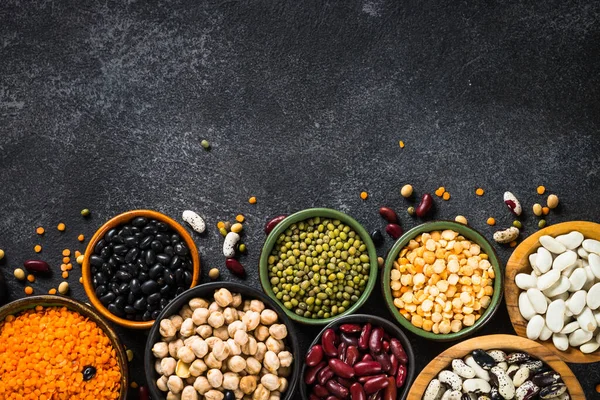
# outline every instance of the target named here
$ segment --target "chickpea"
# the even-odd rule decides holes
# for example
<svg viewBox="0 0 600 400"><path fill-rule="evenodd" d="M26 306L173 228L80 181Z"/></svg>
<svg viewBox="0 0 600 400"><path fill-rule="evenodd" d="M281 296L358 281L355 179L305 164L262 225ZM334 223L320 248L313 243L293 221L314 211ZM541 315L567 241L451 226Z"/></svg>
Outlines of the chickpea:
<svg viewBox="0 0 600 400"><path fill-rule="evenodd" d="M245 311L237 310L237 315L239 320L242 320L244 316L246 313Z"/></svg>
<svg viewBox="0 0 600 400"><path fill-rule="evenodd" d="M239 389L235 389L237 390L234 390L234 395L237 400L240 400L244 398L244 392Z"/></svg>
<svg viewBox="0 0 600 400"><path fill-rule="evenodd" d="M168 343L169 355L174 358L177 358L177 353L180 348L184 346L183 340L179 339L176 340Z"/></svg>
<svg viewBox="0 0 600 400"><path fill-rule="evenodd" d="M215 336L212 336L208 338L205 341L207 344L210 350L212 350L216 342L222 341L221 339Z"/></svg>
<svg viewBox="0 0 600 400"><path fill-rule="evenodd" d="M263 302L259 300L251 300L249 310L261 313L265 308L265 306ZM246 311L248 310L243 310Z"/></svg>
<svg viewBox="0 0 600 400"><path fill-rule="evenodd" d="M265 353L267 352L267 348L265 344L266 343L260 342L257 345L257 351L255 355L254 356L258 361L262 361L264 358Z"/></svg>
<svg viewBox="0 0 600 400"><path fill-rule="evenodd" d="M236 293L234 294L233 295L233 299L231 305L232 307L237 308L241 306L242 302L242 298L241 294L237 293Z"/></svg>
<svg viewBox="0 0 600 400"><path fill-rule="evenodd" d="M195 359L190 366L189 371L191 376L193 377L197 377L204 373L208 368L205 363L202 359Z"/></svg>
<svg viewBox="0 0 600 400"><path fill-rule="evenodd" d="M277 391L273 392L271 392L270 395L269 400L280 400L281 396L281 392Z"/></svg>
<svg viewBox="0 0 600 400"><path fill-rule="evenodd" d="M168 318L172 323L176 330L179 330L184 319L181 316L177 314L176 314L174 315L173 315Z"/></svg>
<svg viewBox="0 0 600 400"><path fill-rule="evenodd" d="M203 358L208 352L208 345L205 340L198 338L198 339L192 342L190 346L191 349L196 357L201 358Z"/></svg>
<svg viewBox="0 0 600 400"><path fill-rule="evenodd" d="M256 389L252 395L252 399L255 400L268 400L270 396L270 391L261 384L258 384L257 388Z"/></svg>
<svg viewBox="0 0 600 400"><path fill-rule="evenodd" d="M224 389L229 390L237 390L239 386L240 380L240 376L236 373L230 372L226 372L223 376L223 380L222 385Z"/></svg>
<svg viewBox="0 0 600 400"><path fill-rule="evenodd" d="M287 335L287 329L285 325L283 324L274 324L269 327L269 332L272 337L279 340L284 339Z"/></svg>
<svg viewBox="0 0 600 400"><path fill-rule="evenodd" d="M157 388L162 391L165 392L166 392L169 390L167 386L168 377L167 379L167 377L163 375L156 381Z"/></svg>
<svg viewBox="0 0 600 400"><path fill-rule="evenodd" d="M198 400L198 395L197 391L192 387L194 386L186 386L183 390L181 396L181 400Z"/></svg>
<svg viewBox="0 0 600 400"><path fill-rule="evenodd" d="M287 389L289 385L289 384L288 380L284 377L279 377L279 387L277 390L280 392L285 392Z"/></svg>
<svg viewBox="0 0 600 400"><path fill-rule="evenodd" d="M181 400L181 394L176 394L170 391L167 393L166 400Z"/></svg>
<svg viewBox="0 0 600 400"><path fill-rule="evenodd" d="M261 378L261 384L270 391L278 390L279 386L279 379L276 375L268 373L268 374L263 375Z"/></svg>
<svg viewBox="0 0 600 400"><path fill-rule="evenodd" d="M280 361L275 352L268 350L265 355L263 362L263 366L269 371L273 373L276 373L278 368L280 367Z"/></svg>
<svg viewBox="0 0 600 400"><path fill-rule="evenodd" d="M258 380L257 376L253 375L247 375L249 376L245 376L240 379L239 387L242 392L247 395L252 394L256 389Z"/></svg>
<svg viewBox="0 0 600 400"><path fill-rule="evenodd" d="M186 304L180 309L179 314L183 319L184 320L188 318L191 318L193 314L193 312L189 305Z"/></svg>
<svg viewBox="0 0 600 400"><path fill-rule="evenodd" d="M186 363L190 363L193 362L196 357L194 353L190 347L186 346L181 346L177 352L177 359L182 361Z"/></svg>
<svg viewBox="0 0 600 400"><path fill-rule="evenodd" d="M198 377L197 377L193 385L194 389L200 394L203 395L212 388L208 380L205 376L200 376Z"/></svg>
<svg viewBox="0 0 600 400"><path fill-rule="evenodd" d="M189 370L190 364L183 361L184 360L179 360L176 366L175 375L183 379L189 378L190 374Z"/></svg>
<svg viewBox="0 0 600 400"><path fill-rule="evenodd" d="M209 304L205 299L199 298L192 298L188 303L188 304L193 311L194 311L199 308L207 308Z"/></svg>
<svg viewBox="0 0 600 400"><path fill-rule="evenodd" d="M193 335L195 330L195 326L193 321L192 318L189 318L184 320L180 328L180 335L183 337L188 337Z"/></svg>
<svg viewBox="0 0 600 400"><path fill-rule="evenodd" d="M168 379L167 384L168 389L175 394L176 394L180 393L183 389L184 385L182 379L175 375L171 375Z"/></svg>
<svg viewBox="0 0 600 400"><path fill-rule="evenodd" d="M186 387L188 386L192 386L195 381L196 377L194 376L190 376L184 380Z"/></svg>
<svg viewBox="0 0 600 400"><path fill-rule="evenodd" d="M230 337L228 333L227 327L225 326L226 325L222 326L213 330L213 335L218 338L224 341L228 340Z"/></svg>
<svg viewBox="0 0 600 400"><path fill-rule="evenodd" d="M204 359L205 364L210 368L219 369L222 367L222 361L216 359L216 358L212 352L211 351Z"/></svg>
<svg viewBox="0 0 600 400"><path fill-rule="evenodd" d="M288 351L281 351L281 352L277 354L280 361L280 366L283 367L288 367L292 364L293 358L292 354Z"/></svg>
<svg viewBox="0 0 600 400"><path fill-rule="evenodd" d="M257 340L261 342L264 342L269 336L270 335L268 327L263 325L259 325L255 328L254 333L254 335Z"/></svg>
<svg viewBox="0 0 600 400"><path fill-rule="evenodd" d="M230 351L229 347L226 343L222 341L219 341L214 344L212 351L213 356L214 355L217 360L222 361L226 359L229 355Z"/></svg>
<svg viewBox="0 0 600 400"><path fill-rule="evenodd" d="M249 355L252 356L256 353L258 349L256 340L252 335L248 335L248 342L244 345L242 347L242 351L245 355Z"/></svg>
<svg viewBox="0 0 600 400"><path fill-rule="evenodd" d="M224 318L223 314L219 311L213 311L210 315L208 319L208 324L214 328L218 328L224 325Z"/></svg>
<svg viewBox="0 0 600 400"><path fill-rule="evenodd" d="M159 331L161 336L165 338L170 338L175 336L177 332L177 330L170 319L162 319L160 323Z"/></svg>
<svg viewBox="0 0 600 400"><path fill-rule="evenodd" d="M193 312L192 316L192 320L195 325L203 325L207 323L210 313L208 309L206 308L196 308Z"/></svg>
<svg viewBox="0 0 600 400"><path fill-rule="evenodd" d="M277 322L278 318L278 316L276 312L272 310L268 309L266 309L261 312L260 317L260 323L263 325L267 325L267 326L271 325L276 322Z"/></svg>
<svg viewBox="0 0 600 400"><path fill-rule="evenodd" d="M169 353L168 348L168 344L165 342L159 342L155 343L152 349L152 351L153 355L157 358L162 358L166 357Z"/></svg>
<svg viewBox="0 0 600 400"><path fill-rule="evenodd" d="M233 296L230 291L225 288L221 288L215 292L214 297L215 300L220 307L226 307L230 305L233 301Z"/></svg>
<svg viewBox="0 0 600 400"><path fill-rule="evenodd" d="M192 343L196 341L201 339L199 336L195 335L188 337L182 341L185 346L191 347Z"/></svg>
<svg viewBox="0 0 600 400"><path fill-rule="evenodd" d="M202 337L204 339L205 339L211 336L213 331L212 327L209 325L201 325L196 329L196 333Z"/></svg>
<svg viewBox="0 0 600 400"><path fill-rule="evenodd" d="M211 389L213 390L210 390L204 394L205 398L205 400L223 400L224 396L225 395L221 392L217 390Z"/></svg>
<svg viewBox="0 0 600 400"><path fill-rule="evenodd" d="M154 364L155 370L157 374L162 375L163 373L161 363L162 359L157 359Z"/></svg>
<svg viewBox="0 0 600 400"><path fill-rule="evenodd" d="M249 338L247 333L246 332L242 330L237 330L239 331L236 331L233 337L235 342L239 345L243 346L244 345L248 342Z"/></svg>
<svg viewBox="0 0 600 400"><path fill-rule="evenodd" d="M253 375L258 375L262 369L262 365L260 361L253 357L248 357L246 360L246 365L245 370L248 374Z"/></svg>
<svg viewBox="0 0 600 400"><path fill-rule="evenodd" d="M242 316L242 320L245 324L247 328L247 331L251 331L253 330L259 325L260 321L260 313L259 313L255 311L249 311Z"/></svg>
<svg viewBox="0 0 600 400"><path fill-rule="evenodd" d="M247 364L245 359L243 357L239 356L234 356L227 360L227 366L230 371L235 372L240 372L245 369Z"/></svg>
<svg viewBox="0 0 600 400"><path fill-rule="evenodd" d="M223 313L225 321L225 322L228 326L238 319L238 312L235 308L231 307L227 307L229 308L224 309Z"/></svg>
<svg viewBox="0 0 600 400"><path fill-rule="evenodd" d="M265 342L267 349L276 353L280 353L279 352L284 350L285 347L283 341L276 339L271 336Z"/></svg>
<svg viewBox="0 0 600 400"><path fill-rule="evenodd" d="M232 339L231 338L226 340L226 342L230 349L230 354L233 355L240 355L242 351L241 350L240 346Z"/></svg>
<svg viewBox="0 0 600 400"><path fill-rule="evenodd" d="M174 358L170 357L166 357L161 360L161 368L163 375L167 376L168 377L174 374L177 362Z"/></svg>
<svg viewBox="0 0 600 400"><path fill-rule="evenodd" d="M218 311L218 312L222 312L223 310L223 308L219 306L217 302L213 302L209 305L208 310L212 313Z"/></svg>
<svg viewBox="0 0 600 400"><path fill-rule="evenodd" d="M229 337L233 338L236 332L240 330L245 332L247 329L246 325L243 321L237 320L227 326L228 334L229 332Z"/></svg>
<svg viewBox="0 0 600 400"><path fill-rule="evenodd" d="M220 388L222 384L223 380L223 376L222 372L218 369L209 369L207 373L207 378L210 385L214 388Z"/></svg>

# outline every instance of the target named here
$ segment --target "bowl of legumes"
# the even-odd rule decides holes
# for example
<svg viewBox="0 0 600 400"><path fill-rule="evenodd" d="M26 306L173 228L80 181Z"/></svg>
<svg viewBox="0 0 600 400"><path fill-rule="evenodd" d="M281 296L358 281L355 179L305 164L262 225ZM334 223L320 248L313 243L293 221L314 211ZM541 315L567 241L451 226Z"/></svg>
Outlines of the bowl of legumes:
<svg viewBox="0 0 600 400"><path fill-rule="evenodd" d="M353 313L365 302L374 287L378 271L376 251L373 243L366 230L354 219L342 212L325 208L315 208L301 211L280 220L268 234L260 256L259 271L261 284L266 294L280 305L289 318L301 323L315 325L325 325L340 316Z"/></svg>
<svg viewBox="0 0 600 400"><path fill-rule="evenodd" d="M216 282L201 285L190 289L179 296L162 311L156 323L150 331L145 350L145 373L152 398L195 400L202 398L208 400L231 400L245 398L260 400L278 399L287 400L292 398L300 373L298 340L291 322L278 306L266 294L242 284L226 282Z"/></svg>
<svg viewBox="0 0 600 400"><path fill-rule="evenodd" d="M126 398L128 386L128 365L125 351L114 331L90 306L69 298L52 295L40 295L16 300L0 308L0 391L2 399L41 399L46 398L77 399L100 398L110 400L122 400Z"/></svg>
<svg viewBox="0 0 600 400"><path fill-rule="evenodd" d="M178 223L164 214L150 210L133 210L115 216L100 227L90 241L86 249L82 266L82 273L84 289L93 306L107 319L122 326L135 329L149 329L158 315L174 297L197 284L200 272L200 263L198 251L190 234Z"/></svg>
<svg viewBox="0 0 600 400"><path fill-rule="evenodd" d="M497 256L492 246L483 236L473 229L460 223L445 221L435 221L420 225L408 231L394 244L387 256L382 278L382 289L388 309L400 324L417 335L436 341L447 341L459 339L471 334L481 328L493 315L497 309L502 297L502 274Z"/></svg>
<svg viewBox="0 0 600 400"><path fill-rule="evenodd" d="M386 319L370 315L355 314L341 317L327 325L314 340L304 358L300 391L303 399L307 400L329 397L359 399L376 398L390 400L400 400L405 398L415 373L414 356L410 342L404 333L397 325Z"/></svg>

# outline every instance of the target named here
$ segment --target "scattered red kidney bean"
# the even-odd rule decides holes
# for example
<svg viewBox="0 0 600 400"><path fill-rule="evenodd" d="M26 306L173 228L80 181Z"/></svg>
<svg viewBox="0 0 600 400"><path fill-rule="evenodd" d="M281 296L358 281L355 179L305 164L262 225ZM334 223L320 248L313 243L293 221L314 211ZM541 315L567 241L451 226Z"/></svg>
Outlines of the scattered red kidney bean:
<svg viewBox="0 0 600 400"><path fill-rule="evenodd" d="M353 366L355 374L359 376L372 375L376 374L382 371L382 367L380 363L376 361L362 361L357 363Z"/></svg>
<svg viewBox="0 0 600 400"><path fill-rule="evenodd" d="M233 258L228 258L225 263L228 270L229 270L235 275L241 278L245 278L246 274L245 270L243 266L240 262Z"/></svg>
<svg viewBox="0 0 600 400"><path fill-rule="evenodd" d="M397 215L393 209L386 207L380 207L379 212L382 217L389 223L392 224L397 224L398 220Z"/></svg>
<svg viewBox="0 0 600 400"><path fill-rule="evenodd" d="M401 364L405 364L408 362L408 358L404 349L401 343L398 339L394 338L392 338L390 342L390 350L396 357Z"/></svg>
<svg viewBox="0 0 600 400"><path fill-rule="evenodd" d="M407 372L407 368L405 364L400 364L398 368L398 371L396 375L396 384L397 388L401 388L404 385L406 377Z"/></svg>
<svg viewBox="0 0 600 400"><path fill-rule="evenodd" d="M362 328L360 325L356 324L342 324L341 326L340 324L339 330L344 333L356 333L361 332Z"/></svg>
<svg viewBox="0 0 600 400"><path fill-rule="evenodd" d="M366 395L363 388L361 384L357 382L353 384L350 388L350 394L351 400L366 400Z"/></svg>
<svg viewBox="0 0 600 400"><path fill-rule="evenodd" d="M387 387L389 383L387 376L379 376L370 379L365 382L363 386L364 390L365 390L366 394L371 394L376 392Z"/></svg>
<svg viewBox="0 0 600 400"><path fill-rule="evenodd" d="M397 396L397 388L395 383L395 379L393 377L389 377L388 380L388 385L385 389L383 395L383 400L396 400Z"/></svg>
<svg viewBox="0 0 600 400"><path fill-rule="evenodd" d="M314 367L322 361L324 353L323 354L323 349L321 345L316 345L312 347L311 347L308 352L306 356L305 361L306 365L310 367Z"/></svg>
<svg viewBox="0 0 600 400"><path fill-rule="evenodd" d="M433 200L432 196L428 193L424 193L420 202L415 210L416 215L420 218L422 218L426 216L431 209L433 204Z"/></svg>
<svg viewBox="0 0 600 400"><path fill-rule="evenodd" d="M358 348L355 346L351 345L347 347L346 354L346 358L345 362L350 365L352 366L357 362L360 355Z"/></svg>
<svg viewBox="0 0 600 400"><path fill-rule="evenodd" d="M364 350L368 349L369 338L371 334L372 327L370 323L366 323L363 327L359 338L358 345L359 349Z"/></svg>
<svg viewBox="0 0 600 400"><path fill-rule="evenodd" d="M287 215L280 215L273 218L266 223L265 226L264 230L267 235L274 229L276 225L278 225L281 221L287 217Z"/></svg>
<svg viewBox="0 0 600 400"><path fill-rule="evenodd" d="M321 341L322 346L325 354L330 357L337 357L338 353L335 343L336 335L334 330L330 328L325 331L322 336Z"/></svg>
<svg viewBox="0 0 600 400"><path fill-rule="evenodd" d="M321 361L319 364L313 367L308 368L304 378L305 378L305 384L310 385L314 384L320 371L325 368L328 364L324 361Z"/></svg>
<svg viewBox="0 0 600 400"><path fill-rule="evenodd" d="M369 348L372 354L373 353L378 353L382 350L383 334L383 329L380 327L376 327L376 328L372 330L369 340Z"/></svg>
<svg viewBox="0 0 600 400"><path fill-rule="evenodd" d="M321 385L325 385L325 383L333 378L335 374L332 369L328 366L327 366L321 370L318 374L317 376L317 380Z"/></svg>
<svg viewBox="0 0 600 400"><path fill-rule="evenodd" d="M24 262L24 267L27 271L31 272L44 273L48 273L51 271L48 263L42 260L28 260Z"/></svg>
<svg viewBox="0 0 600 400"><path fill-rule="evenodd" d="M148 400L150 399L149 392L148 388L145 386L140 386L139 389L138 394L139 400Z"/></svg>
<svg viewBox="0 0 600 400"><path fill-rule="evenodd" d="M325 385L328 391L335 396L341 399L342 399L346 398L349 394L349 393L348 389L336 381L334 380L329 380Z"/></svg>
<svg viewBox="0 0 600 400"><path fill-rule="evenodd" d="M338 376L342 378L351 378L355 375L353 367L338 359L333 358L330 359L328 364L330 369Z"/></svg>
<svg viewBox="0 0 600 400"><path fill-rule="evenodd" d="M388 224L385 229L387 234L395 240L401 237L403 233L403 229L397 224Z"/></svg>

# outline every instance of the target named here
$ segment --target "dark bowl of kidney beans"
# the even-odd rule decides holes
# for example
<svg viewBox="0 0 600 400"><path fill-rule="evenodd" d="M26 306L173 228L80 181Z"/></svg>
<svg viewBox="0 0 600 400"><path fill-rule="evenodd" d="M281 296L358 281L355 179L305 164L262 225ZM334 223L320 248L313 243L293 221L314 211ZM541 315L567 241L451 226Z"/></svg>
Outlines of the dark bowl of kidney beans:
<svg viewBox="0 0 600 400"><path fill-rule="evenodd" d="M310 346L305 358L300 386L302 398L306 400L334 400L338 399L361 400L404 400L414 376L414 356L410 342L402 330L388 320L376 316L357 314L340 317L325 327Z"/></svg>
<svg viewBox="0 0 600 400"><path fill-rule="evenodd" d="M198 251L189 233L178 223L164 214L150 210L132 210L114 217L101 226L91 239L85 251L82 272L84 289L92 304L104 317L122 326L135 329L149 329L156 318L172 299L197 284L200 272L200 264Z"/></svg>

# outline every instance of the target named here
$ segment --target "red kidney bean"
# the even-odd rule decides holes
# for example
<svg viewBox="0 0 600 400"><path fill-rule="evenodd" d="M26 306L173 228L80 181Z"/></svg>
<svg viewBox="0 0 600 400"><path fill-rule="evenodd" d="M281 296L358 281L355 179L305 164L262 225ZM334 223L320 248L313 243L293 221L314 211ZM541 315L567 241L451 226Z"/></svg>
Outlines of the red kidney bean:
<svg viewBox="0 0 600 400"><path fill-rule="evenodd" d="M267 235L274 229L276 225L278 225L281 221L287 217L287 215L280 215L273 218L266 223L265 226L264 230Z"/></svg>
<svg viewBox="0 0 600 400"><path fill-rule="evenodd" d="M394 376L396 375L399 363L398 360L394 354L391 354L390 357L391 367L388 373L390 373L388 374Z"/></svg>
<svg viewBox="0 0 600 400"><path fill-rule="evenodd" d="M407 372L407 368L405 364L400 364L396 375L396 384L397 388L401 388L404 384L406 379Z"/></svg>
<svg viewBox="0 0 600 400"><path fill-rule="evenodd" d="M337 380L336 381L345 387L349 389L354 382L353 380L339 377L335 379Z"/></svg>
<svg viewBox="0 0 600 400"><path fill-rule="evenodd" d="M396 400L397 394L397 388L395 384L395 380L393 377L389 377L388 380L388 385L385 389L383 393L382 399L385 400Z"/></svg>
<svg viewBox="0 0 600 400"><path fill-rule="evenodd" d="M28 260L24 262L24 267L27 271L32 272L43 273L47 273L51 272L50 267L48 263L42 260Z"/></svg>
<svg viewBox="0 0 600 400"><path fill-rule="evenodd" d="M334 358L330 359L328 364L330 369L338 376L344 378L350 378L354 377L355 373L353 367L338 359Z"/></svg>
<svg viewBox="0 0 600 400"><path fill-rule="evenodd" d="M240 262L233 258L228 258L225 263L228 270L230 271L235 275L241 278L245 278L246 274L245 270L243 266Z"/></svg>
<svg viewBox="0 0 600 400"><path fill-rule="evenodd" d="M388 341L384 339L383 343L382 344L383 351L387 353L388 351L389 353L389 345L390 347L389 341Z"/></svg>
<svg viewBox="0 0 600 400"><path fill-rule="evenodd" d="M320 398L321 398L325 397L329 395L329 391L323 386L319 384L318 384L314 386L312 390L313 393Z"/></svg>
<svg viewBox="0 0 600 400"><path fill-rule="evenodd" d="M373 375L378 373L382 371L382 366L379 362L375 361L363 361L356 363L353 367L355 374L359 376L369 375Z"/></svg>
<svg viewBox="0 0 600 400"><path fill-rule="evenodd" d="M366 381L363 386L364 390L365 390L366 394L371 394L376 392L387 387L389 383L387 376L382 376L384 377L375 377Z"/></svg>
<svg viewBox="0 0 600 400"><path fill-rule="evenodd" d="M372 330L369 340L369 348L371 353L379 353L382 349L383 330L381 327L377 327Z"/></svg>
<svg viewBox="0 0 600 400"><path fill-rule="evenodd" d="M358 337L353 336L350 334L345 333L341 332L339 336L341 341L342 341L350 345L358 346Z"/></svg>
<svg viewBox="0 0 600 400"><path fill-rule="evenodd" d="M350 365L352 366L357 362L360 355L360 353L357 347L355 346L349 345L346 351L346 357L345 362Z"/></svg>
<svg viewBox="0 0 600 400"><path fill-rule="evenodd" d="M344 342L341 342L338 347L337 349L338 355L338 359L339 359L345 362L346 350L348 345Z"/></svg>
<svg viewBox="0 0 600 400"><path fill-rule="evenodd" d="M398 339L394 338L392 338L390 342L390 350L396 357L401 364L407 364L408 360L408 357L401 343Z"/></svg>
<svg viewBox="0 0 600 400"><path fill-rule="evenodd" d="M398 221L397 215L393 209L386 207L380 207L379 212L382 217L388 222L392 224L396 224Z"/></svg>
<svg viewBox="0 0 600 400"><path fill-rule="evenodd" d="M325 385L325 383L333 378L335 374L333 370L328 366L327 366L320 371L317 376L317 380L321 385Z"/></svg>
<svg viewBox="0 0 600 400"><path fill-rule="evenodd" d="M361 332L362 328L360 325L356 324L341 324L339 328L340 331L346 333L357 333Z"/></svg>
<svg viewBox="0 0 600 400"><path fill-rule="evenodd" d="M345 399L349 394L349 390L345 387L336 381L334 380L329 380L325 385L328 391L335 396L341 399Z"/></svg>
<svg viewBox="0 0 600 400"><path fill-rule="evenodd" d="M320 400L322 399L318 396L314 394L310 394L309 396L309 400Z"/></svg>
<svg viewBox="0 0 600 400"><path fill-rule="evenodd" d="M365 354L361 359L360 361L373 361L373 359L371 355L369 354Z"/></svg>
<svg viewBox="0 0 600 400"><path fill-rule="evenodd" d="M358 380L360 383L364 383L367 381L376 377L386 377L386 379L388 375L384 374L379 374L375 375L370 375L359 377Z"/></svg>
<svg viewBox="0 0 600 400"><path fill-rule="evenodd" d="M330 357L337 357L338 353L336 345L336 335L334 330L330 328L325 331L322 335L321 339L321 343L325 354Z"/></svg>
<svg viewBox="0 0 600 400"><path fill-rule="evenodd" d="M392 366L391 362L390 357L388 354L384 353L376 353L378 354L373 354L374 361L378 362L381 366L381 369L385 372L389 372Z"/></svg>
<svg viewBox="0 0 600 400"><path fill-rule="evenodd" d="M318 364L322 361L324 353L323 354L323 349L321 345L314 345L314 346L310 348L306 356L305 361L306 365L310 367L312 367Z"/></svg>
<svg viewBox="0 0 600 400"><path fill-rule="evenodd" d="M364 350L368 348L369 343L369 339L371 335L372 327L370 323L366 323L363 327L359 338L358 345L359 349Z"/></svg>
<svg viewBox="0 0 600 400"><path fill-rule="evenodd" d="M313 367L309 367L306 371L304 378L304 380L307 385L311 385L316 381L317 377L321 370L325 368L327 365L326 361L321 361L319 364Z"/></svg>
<svg viewBox="0 0 600 400"><path fill-rule="evenodd" d="M366 400L366 395L362 386L360 383L356 382L350 388L350 396L351 400Z"/></svg>
<svg viewBox="0 0 600 400"><path fill-rule="evenodd" d="M145 386L141 386L139 387L138 396L139 400L148 400L150 399L149 392L148 388Z"/></svg>
<svg viewBox="0 0 600 400"><path fill-rule="evenodd" d="M431 209L433 204L433 200L432 196L428 193L424 193L420 202L415 210L416 215L421 218L425 217Z"/></svg>
<svg viewBox="0 0 600 400"><path fill-rule="evenodd" d="M396 224L388 224L385 229L387 234L395 240L402 236L403 232L403 230L400 225Z"/></svg>

